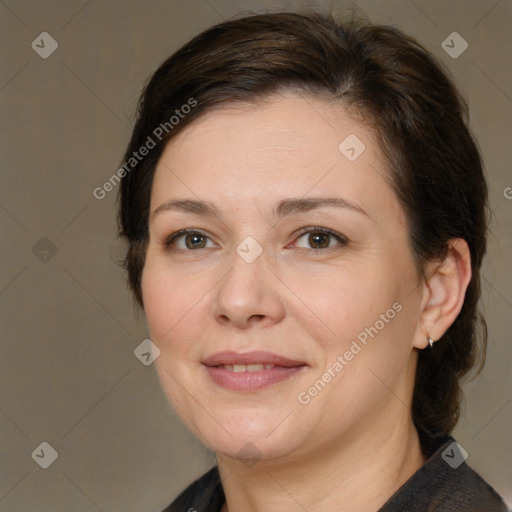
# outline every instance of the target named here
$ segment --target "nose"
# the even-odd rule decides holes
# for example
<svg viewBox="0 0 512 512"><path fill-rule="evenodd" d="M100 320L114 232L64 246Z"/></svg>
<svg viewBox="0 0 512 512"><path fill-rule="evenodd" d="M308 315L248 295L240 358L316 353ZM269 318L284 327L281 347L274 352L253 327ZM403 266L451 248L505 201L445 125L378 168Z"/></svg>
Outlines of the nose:
<svg viewBox="0 0 512 512"><path fill-rule="evenodd" d="M264 251L258 258L251 262L245 260L236 252L230 261L231 267L221 282L219 286L215 288L215 293L212 305L213 313L217 322L223 325L230 324L239 329L248 329L258 325L267 326L278 322L284 317L284 301L281 295L283 291L279 281L275 274L270 268Z"/></svg>

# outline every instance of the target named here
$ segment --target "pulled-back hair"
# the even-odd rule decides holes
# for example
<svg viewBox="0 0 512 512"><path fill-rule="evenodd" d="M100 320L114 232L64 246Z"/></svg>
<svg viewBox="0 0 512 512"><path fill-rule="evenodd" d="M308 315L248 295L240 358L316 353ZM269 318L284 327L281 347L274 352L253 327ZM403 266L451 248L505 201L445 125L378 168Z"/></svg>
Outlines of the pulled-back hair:
<svg viewBox="0 0 512 512"><path fill-rule="evenodd" d="M440 64L417 42L394 27L377 25L352 18L344 22L317 12L254 15L223 22L197 35L164 62L148 82L140 99L136 123L124 159L133 166L122 179L119 196L119 234L127 239L128 249L125 261L129 284L138 303L142 307L141 279L148 239L148 226L151 188L156 165L167 142L202 114L233 101L257 102L273 93L290 90L338 102L372 128L388 165L388 179L407 216L410 244L420 280L426 278L423 270L426 262L445 258L450 238L463 238L470 249L472 275L460 314L432 350L419 351L411 413L425 452L431 434L451 432L459 417L462 397L461 378L474 368L481 369L484 361L487 336L485 321L477 309L480 296L480 267L486 250L487 214L487 189L478 147L469 130L467 105ZM129 159L151 140L154 147L136 160Z"/></svg>

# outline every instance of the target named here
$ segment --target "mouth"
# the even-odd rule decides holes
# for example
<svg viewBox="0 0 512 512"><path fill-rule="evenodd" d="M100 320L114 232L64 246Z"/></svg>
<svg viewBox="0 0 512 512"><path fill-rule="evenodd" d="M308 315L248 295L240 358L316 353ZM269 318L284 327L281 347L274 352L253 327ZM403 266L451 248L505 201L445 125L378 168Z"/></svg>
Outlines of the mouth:
<svg viewBox="0 0 512 512"><path fill-rule="evenodd" d="M256 363L256 364L243 365L243 364L224 365L214 366L217 368L222 368L235 373L244 372L254 372L258 371L269 370L275 367L275 365L271 364Z"/></svg>
<svg viewBox="0 0 512 512"><path fill-rule="evenodd" d="M260 352L238 353L230 351L213 354L202 362L209 376L214 383L226 389L242 391L254 391L289 379L296 374L309 366L305 362L294 360L275 354L267 352Z"/></svg>

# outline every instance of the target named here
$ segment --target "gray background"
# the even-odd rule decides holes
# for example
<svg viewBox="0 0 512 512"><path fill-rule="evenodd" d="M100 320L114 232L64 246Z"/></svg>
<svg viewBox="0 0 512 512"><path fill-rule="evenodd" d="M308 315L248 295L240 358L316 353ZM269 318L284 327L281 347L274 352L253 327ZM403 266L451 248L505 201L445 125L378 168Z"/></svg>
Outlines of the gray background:
<svg viewBox="0 0 512 512"><path fill-rule="evenodd" d="M131 118L143 83L161 61L200 30L240 12L291 9L303 5L322 5L339 10L342 2L282 2L210 0L166 1L0 0L1 75L0 82L2 165L0 207L1 242L0 293L3 331L0 376L0 424L1 436L0 511L82 512L103 511L159 511L194 478L214 464L214 456L191 437L168 406L152 366L144 366L132 353L147 335L143 314L135 314L121 269L113 262L123 248L115 241L115 189L102 200L93 198L93 189L102 185L117 169L130 134ZM484 276L484 302L490 329L488 362L480 377L467 385L466 408L454 435L469 454L468 462L512 504L512 449L511 319L512 315L511 232L512 176L511 170L512 56L510 36L512 2L508 0L455 1L399 0L383 2L369 0L356 3L374 21L396 25L417 38L447 65L471 106L471 126L478 138L486 163L494 221ZM440 45L455 30L470 44L467 50L455 60ZM30 45L45 30L58 42L58 49L44 60ZM45 441L57 451L59 457L45 470L30 455Z"/></svg>

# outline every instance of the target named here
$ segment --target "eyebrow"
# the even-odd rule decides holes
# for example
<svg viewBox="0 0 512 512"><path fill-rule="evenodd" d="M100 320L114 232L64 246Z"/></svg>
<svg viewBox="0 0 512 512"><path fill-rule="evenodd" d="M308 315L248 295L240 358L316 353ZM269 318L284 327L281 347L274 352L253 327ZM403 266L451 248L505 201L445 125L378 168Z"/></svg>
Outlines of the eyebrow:
<svg viewBox="0 0 512 512"><path fill-rule="evenodd" d="M283 218L290 215L309 211L315 209L328 207L343 208L362 214L372 220L366 211L356 204L346 199L339 197L314 197L312 198L290 198L281 200L277 202L273 209L273 215L277 218ZM207 217L218 217L220 213L216 206L210 202L191 199L180 199L167 202L159 206L152 212L151 217L153 218L158 214L167 211L176 211L184 213L190 213Z"/></svg>

